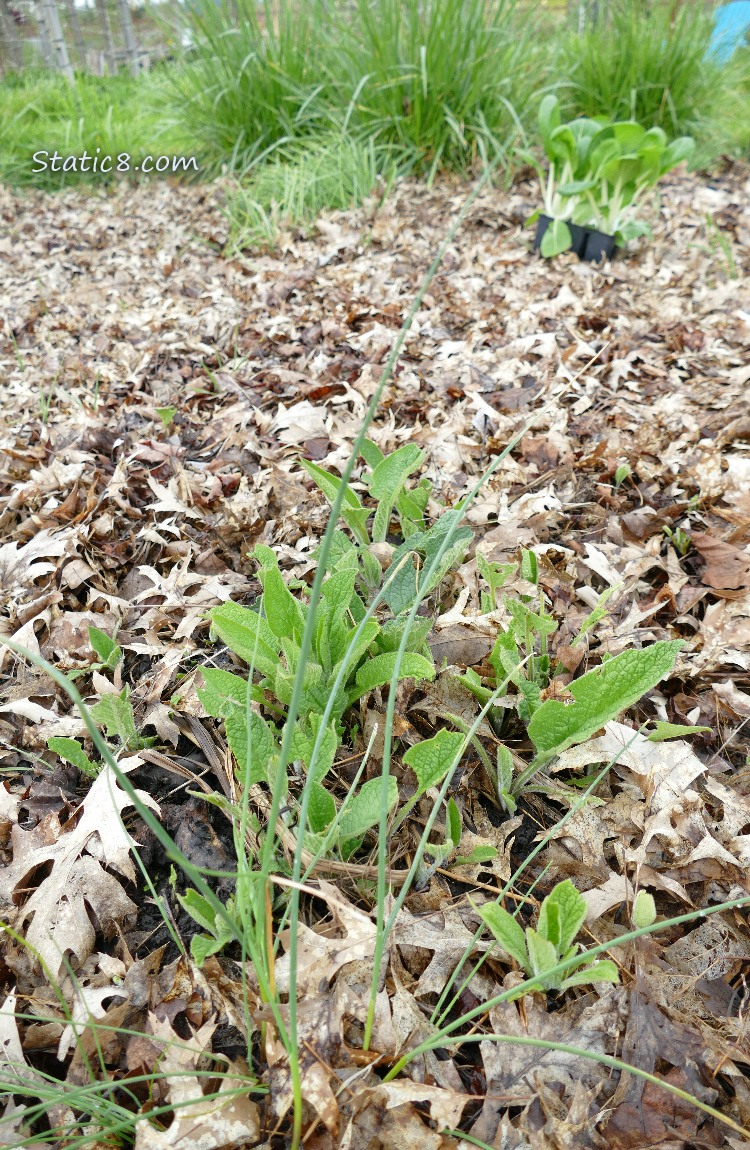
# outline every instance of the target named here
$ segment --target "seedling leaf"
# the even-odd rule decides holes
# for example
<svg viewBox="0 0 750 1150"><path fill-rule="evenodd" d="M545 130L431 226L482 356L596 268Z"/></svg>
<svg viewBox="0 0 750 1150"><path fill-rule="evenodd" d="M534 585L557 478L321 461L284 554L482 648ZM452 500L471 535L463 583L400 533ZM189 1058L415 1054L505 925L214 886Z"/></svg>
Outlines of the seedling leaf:
<svg viewBox="0 0 750 1150"><path fill-rule="evenodd" d="M534 712L527 731L540 757L549 758L573 744L585 741L599 729L637 701L671 671L682 643L678 640L658 642L645 649L625 651L570 684L569 690L575 701L568 704L549 698Z"/></svg>

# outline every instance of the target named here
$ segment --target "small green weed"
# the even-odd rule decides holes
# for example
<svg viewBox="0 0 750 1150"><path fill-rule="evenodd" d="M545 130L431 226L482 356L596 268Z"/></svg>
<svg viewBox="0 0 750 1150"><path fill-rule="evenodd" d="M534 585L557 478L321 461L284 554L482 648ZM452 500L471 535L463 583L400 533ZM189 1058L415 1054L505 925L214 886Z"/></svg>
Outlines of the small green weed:
<svg viewBox="0 0 750 1150"><path fill-rule="evenodd" d="M570 880L564 880L556 885L548 896L543 900L536 929L529 927L524 931L517 919L497 903L480 907L479 914L503 948L530 978L539 978L540 989L563 991L570 987L605 981L617 983L619 979L617 967L611 959L590 962L585 951L580 955L580 965L571 961L580 949L574 941L583 923L587 907L585 900ZM563 962L569 963L567 978L560 972L549 974Z"/></svg>

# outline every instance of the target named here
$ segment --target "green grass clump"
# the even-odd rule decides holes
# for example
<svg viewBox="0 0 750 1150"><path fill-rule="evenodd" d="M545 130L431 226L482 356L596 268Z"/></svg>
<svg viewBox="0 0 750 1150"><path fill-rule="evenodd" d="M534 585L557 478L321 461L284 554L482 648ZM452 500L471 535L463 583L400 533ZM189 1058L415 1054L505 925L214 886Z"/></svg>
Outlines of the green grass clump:
<svg viewBox="0 0 750 1150"><path fill-rule="evenodd" d="M214 167L240 174L270 150L282 145L305 143L333 130L393 148L400 162L431 171L441 167L467 169L475 160L496 155L521 133L546 69L528 12L518 18L515 0L311 0L303 5L291 0L258 6L255 0L239 0L240 18L235 24L226 8L208 2L190 18L195 45L194 61L179 77L174 93L191 132L204 145Z"/></svg>
<svg viewBox="0 0 750 1150"><path fill-rule="evenodd" d="M241 174L266 153L279 144L305 140L340 120L327 83L328 63L337 38L333 8L323 0L307 0L304 4L283 0L259 5L256 0L235 0L236 20L230 7L205 0L187 15L194 46L188 66L173 76L172 107L206 157L209 171Z"/></svg>
<svg viewBox="0 0 750 1150"><path fill-rule="evenodd" d="M108 175L95 172L38 170L42 161L34 162L33 155L41 151L79 157L85 151L91 156L116 156L126 152L136 164L145 155L177 154L181 150L173 128L164 118L164 75L161 69L134 79L129 76L97 77L79 74L73 86L60 74L28 70L21 73L13 73L0 83L0 180L13 185L53 189L80 183L100 183L123 177L112 172Z"/></svg>
<svg viewBox="0 0 750 1150"><path fill-rule="evenodd" d="M748 62L741 52L725 65L707 55L713 20L711 9L703 5L644 4L641 0L616 0L605 8L600 21L580 35L570 36L562 43L556 66L559 78L567 85L573 114L612 119L634 119L647 128L659 126L672 138L687 134L696 138L702 162L742 145L742 124L748 121L750 110L747 94Z"/></svg>
<svg viewBox="0 0 750 1150"><path fill-rule="evenodd" d="M286 145L274 152L273 158L255 168L247 182L238 185L228 198L227 211L230 229L228 249L233 252L260 244L273 247L281 227L311 224L322 211L358 207L380 186L385 191L396 169L388 149L377 148L373 141L360 141L338 133L310 143Z"/></svg>
<svg viewBox="0 0 750 1150"><path fill-rule="evenodd" d="M536 22L528 10L520 14L513 0L356 0L356 14L345 30L343 59L348 122L404 151L418 166L433 171L442 166L465 171L477 158L487 159L507 149L522 131L535 96L543 82L546 66L537 46Z"/></svg>

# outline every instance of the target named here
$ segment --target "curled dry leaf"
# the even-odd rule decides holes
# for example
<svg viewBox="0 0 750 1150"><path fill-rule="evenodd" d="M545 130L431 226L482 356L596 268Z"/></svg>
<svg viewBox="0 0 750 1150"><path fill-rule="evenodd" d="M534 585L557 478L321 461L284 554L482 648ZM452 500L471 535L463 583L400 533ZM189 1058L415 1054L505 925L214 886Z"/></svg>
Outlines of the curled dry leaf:
<svg viewBox="0 0 750 1150"><path fill-rule="evenodd" d="M20 909L13 914L15 930L24 929L26 940L53 977L57 976L66 955L72 953L80 964L93 951L96 934L88 911L93 912L99 925L107 933L135 911L135 907L116 878L104 868L111 867L131 881L136 877L130 854L134 841L124 827L120 813L132 805L130 798L120 787L113 769L106 765L93 784L79 811L77 822L61 826L54 815L47 816L34 830L24 831L16 824L11 833L13 861L0 878L0 897L8 908L20 904ZM36 871L51 865L50 872L27 898ZM158 813L158 804L144 792L137 792L141 802Z"/></svg>
<svg viewBox="0 0 750 1150"><path fill-rule="evenodd" d="M690 537L695 547L707 564L700 577L705 585L718 590L736 590L750 587L750 555L736 547L704 532L693 532Z"/></svg>
<svg viewBox="0 0 750 1150"><path fill-rule="evenodd" d="M227 1073L213 1093L204 1095L203 1085L209 1080L206 1074L198 1076L195 1072L204 1053L209 1050L215 1024L205 1023L189 1042L182 1041L167 1021L160 1021L153 1013L149 1018L151 1032L165 1050L159 1064L169 1088L169 1100L174 1109L174 1121L165 1129L160 1129L149 1122L147 1115L143 1115L136 1128L134 1150L172 1150L176 1147L190 1146L192 1150L230 1150L255 1143L260 1134L260 1123L257 1105L247 1097L247 1080L238 1073Z"/></svg>

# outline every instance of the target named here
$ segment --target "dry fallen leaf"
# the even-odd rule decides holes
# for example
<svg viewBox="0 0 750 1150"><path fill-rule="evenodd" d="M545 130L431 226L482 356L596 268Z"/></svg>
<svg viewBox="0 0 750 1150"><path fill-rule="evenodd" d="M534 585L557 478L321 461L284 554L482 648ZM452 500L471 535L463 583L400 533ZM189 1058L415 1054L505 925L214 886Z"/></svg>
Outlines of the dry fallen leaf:
<svg viewBox="0 0 750 1150"><path fill-rule="evenodd" d="M100 927L108 932L136 909L116 878L103 868L111 867L130 880L135 880L135 869L129 855L134 841L122 825L121 812L133 804L120 787L113 770L106 764L93 784L80 809L77 821L73 826L60 826L56 816L50 815L31 831L24 831L17 825L11 830L13 861L0 878L0 896L7 907L21 903L20 910L13 912L14 928L25 930L25 938L55 978L66 955L72 953L80 963L93 951L96 935L90 916L92 910ZM50 872L26 899L36 871L51 864ZM158 813L159 807L150 796L138 791L139 800Z"/></svg>
<svg viewBox="0 0 750 1150"><path fill-rule="evenodd" d="M206 1075L197 1076L194 1072L205 1051L209 1050L215 1024L206 1022L190 1041L181 1040L167 1021L160 1021L154 1014L149 1016L150 1031L164 1049L159 1065L169 1088L169 1100L174 1109L174 1119L167 1129L161 1130L149 1122L147 1114L137 1123L134 1150L167 1150L187 1144L195 1150L228 1150L254 1144L260 1134L258 1107L243 1093L237 1093L241 1076L236 1073L227 1076L224 1086L220 1085L213 1095L204 1095L203 1085L207 1082Z"/></svg>

